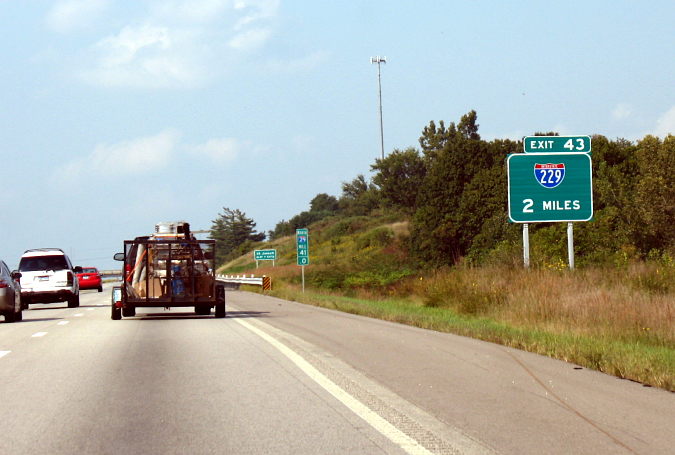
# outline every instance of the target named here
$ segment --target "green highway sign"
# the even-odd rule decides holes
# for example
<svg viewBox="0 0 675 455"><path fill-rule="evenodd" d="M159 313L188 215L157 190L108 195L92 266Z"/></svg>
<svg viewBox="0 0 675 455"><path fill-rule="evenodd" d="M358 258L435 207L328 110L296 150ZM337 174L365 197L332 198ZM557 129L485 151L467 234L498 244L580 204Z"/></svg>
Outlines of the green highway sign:
<svg viewBox="0 0 675 455"><path fill-rule="evenodd" d="M508 195L508 213L510 221L517 223L589 221L593 215L591 156L585 153L529 153L527 154L512 154L507 157Z"/></svg>
<svg viewBox="0 0 675 455"><path fill-rule="evenodd" d="M267 249L265 250L254 250L254 260L258 261L259 260L276 260L277 258L277 250L275 249Z"/></svg>
<svg viewBox="0 0 675 455"><path fill-rule="evenodd" d="M296 229L296 236L297 258L297 265L303 266L309 264L309 240L308 229Z"/></svg>
<svg viewBox="0 0 675 455"><path fill-rule="evenodd" d="M590 136L584 135L579 136L527 136L523 138L524 153L591 153L591 140Z"/></svg>

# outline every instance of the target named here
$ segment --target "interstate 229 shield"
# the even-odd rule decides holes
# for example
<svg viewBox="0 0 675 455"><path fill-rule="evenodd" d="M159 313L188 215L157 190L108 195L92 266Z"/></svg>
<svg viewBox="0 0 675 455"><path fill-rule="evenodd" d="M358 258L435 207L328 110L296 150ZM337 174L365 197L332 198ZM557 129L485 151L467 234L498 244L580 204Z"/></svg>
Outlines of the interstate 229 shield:
<svg viewBox="0 0 675 455"><path fill-rule="evenodd" d="M539 184L546 188L554 188L560 185L564 179L565 175L565 163L550 163L544 164L534 163L534 175Z"/></svg>

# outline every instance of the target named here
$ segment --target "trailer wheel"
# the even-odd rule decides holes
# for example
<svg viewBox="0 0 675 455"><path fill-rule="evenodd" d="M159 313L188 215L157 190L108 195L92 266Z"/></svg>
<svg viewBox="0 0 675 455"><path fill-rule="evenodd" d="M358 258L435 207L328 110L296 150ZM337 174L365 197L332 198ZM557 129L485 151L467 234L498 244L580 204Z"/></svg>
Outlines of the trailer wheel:
<svg viewBox="0 0 675 455"><path fill-rule="evenodd" d="M215 316L217 318L222 318L226 317L225 295L225 291L224 286L220 285L216 287L216 293Z"/></svg>
<svg viewBox="0 0 675 455"><path fill-rule="evenodd" d="M111 319L114 320L119 320L122 318L121 309L116 307L114 303L113 302L112 308Z"/></svg>
<svg viewBox="0 0 675 455"><path fill-rule="evenodd" d="M123 316L126 317L134 317L136 313L136 311L135 307L131 306L132 307L123 307L121 310Z"/></svg>

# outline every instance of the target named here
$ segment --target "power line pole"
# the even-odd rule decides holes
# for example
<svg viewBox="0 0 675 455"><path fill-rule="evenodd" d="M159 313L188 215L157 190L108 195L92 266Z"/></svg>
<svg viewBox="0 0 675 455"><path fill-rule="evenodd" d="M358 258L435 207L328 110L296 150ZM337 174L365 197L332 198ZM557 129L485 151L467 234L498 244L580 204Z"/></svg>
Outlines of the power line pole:
<svg viewBox="0 0 675 455"><path fill-rule="evenodd" d="M377 63L378 67L378 82L379 104L379 112L381 144L381 156L384 160L384 153L383 130L382 103L381 80L381 71L380 66L382 63L386 63L386 57L376 56L378 57L371 57L370 60L371 64Z"/></svg>

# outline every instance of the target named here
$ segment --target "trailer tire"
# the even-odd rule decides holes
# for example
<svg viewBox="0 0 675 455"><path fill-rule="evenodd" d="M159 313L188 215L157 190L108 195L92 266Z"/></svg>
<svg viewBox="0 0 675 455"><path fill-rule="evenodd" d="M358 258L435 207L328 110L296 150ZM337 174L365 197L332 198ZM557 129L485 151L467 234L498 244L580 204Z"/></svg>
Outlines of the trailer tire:
<svg viewBox="0 0 675 455"><path fill-rule="evenodd" d="M112 308L111 319L114 320L119 320L122 318L121 309L116 307L113 303Z"/></svg>
<svg viewBox="0 0 675 455"><path fill-rule="evenodd" d="M226 316L225 302L217 302L215 306L215 317L218 318L225 318Z"/></svg>
<svg viewBox="0 0 675 455"><path fill-rule="evenodd" d="M122 315L122 316L127 317L134 317L136 313L136 311L135 307L131 306L132 307L124 307L121 309Z"/></svg>

